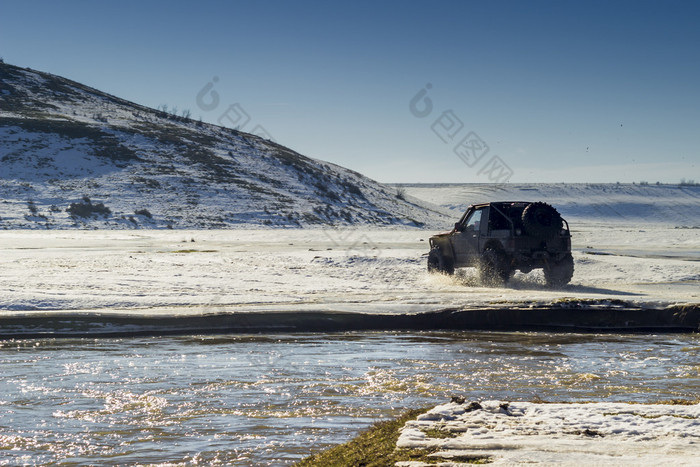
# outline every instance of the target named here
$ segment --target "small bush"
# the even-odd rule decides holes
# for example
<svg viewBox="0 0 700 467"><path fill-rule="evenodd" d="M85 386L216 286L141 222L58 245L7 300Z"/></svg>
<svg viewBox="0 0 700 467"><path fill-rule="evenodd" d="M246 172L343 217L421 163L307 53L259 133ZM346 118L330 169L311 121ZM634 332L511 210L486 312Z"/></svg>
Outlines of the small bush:
<svg viewBox="0 0 700 467"><path fill-rule="evenodd" d="M86 218L100 216L108 216L111 214L111 210L102 203L93 204L88 197L84 197L83 202L73 203L65 210L73 217Z"/></svg>
<svg viewBox="0 0 700 467"><path fill-rule="evenodd" d="M138 215L146 217L150 219L152 219L152 214L146 209L135 210L135 214Z"/></svg>
<svg viewBox="0 0 700 467"><path fill-rule="evenodd" d="M396 192L396 197L400 200L405 201L406 193L406 191L404 187L402 186L398 186Z"/></svg>

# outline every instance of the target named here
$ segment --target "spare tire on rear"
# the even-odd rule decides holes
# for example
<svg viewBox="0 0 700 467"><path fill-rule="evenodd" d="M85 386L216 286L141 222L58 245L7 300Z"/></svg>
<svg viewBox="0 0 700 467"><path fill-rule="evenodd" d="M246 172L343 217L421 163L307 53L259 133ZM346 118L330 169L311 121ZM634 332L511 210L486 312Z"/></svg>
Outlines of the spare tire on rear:
<svg viewBox="0 0 700 467"><path fill-rule="evenodd" d="M535 202L527 206L524 210L522 216L523 225L527 233L533 236L548 238L555 236L560 230L562 226L562 219L555 207L543 202Z"/></svg>

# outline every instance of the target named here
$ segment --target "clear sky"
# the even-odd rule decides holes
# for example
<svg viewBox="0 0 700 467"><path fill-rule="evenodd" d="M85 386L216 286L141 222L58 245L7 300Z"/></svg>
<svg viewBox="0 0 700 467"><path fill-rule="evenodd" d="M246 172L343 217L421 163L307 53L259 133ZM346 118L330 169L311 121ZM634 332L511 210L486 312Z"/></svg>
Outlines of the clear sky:
<svg viewBox="0 0 700 467"><path fill-rule="evenodd" d="M318 1L66 1L0 0L0 56L8 63L61 75L150 107L162 105L190 110L193 117L267 135L305 155L341 164L383 182L480 182L509 180L513 182L677 182L682 178L700 181L700 2L672 1Z"/></svg>

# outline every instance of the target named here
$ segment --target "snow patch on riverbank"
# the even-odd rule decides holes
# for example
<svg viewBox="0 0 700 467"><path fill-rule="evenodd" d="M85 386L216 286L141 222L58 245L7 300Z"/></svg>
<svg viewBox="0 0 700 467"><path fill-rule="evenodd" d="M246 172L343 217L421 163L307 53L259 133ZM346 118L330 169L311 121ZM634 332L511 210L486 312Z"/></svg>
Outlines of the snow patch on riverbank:
<svg viewBox="0 0 700 467"><path fill-rule="evenodd" d="M532 464L581 465L697 465L697 453L700 442L700 405L656 405L615 403L557 404L491 401L451 403L438 406L405 425L397 443L397 448L438 449L431 457L442 459L489 457L494 465ZM396 465L416 467L429 464L419 462L403 462Z"/></svg>

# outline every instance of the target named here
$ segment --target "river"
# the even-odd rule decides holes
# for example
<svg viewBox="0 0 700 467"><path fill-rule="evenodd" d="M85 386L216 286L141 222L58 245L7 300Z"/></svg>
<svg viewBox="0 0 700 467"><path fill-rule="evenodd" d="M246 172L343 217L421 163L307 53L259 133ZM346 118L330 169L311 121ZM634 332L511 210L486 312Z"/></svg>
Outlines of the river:
<svg viewBox="0 0 700 467"><path fill-rule="evenodd" d="M194 465L287 465L324 448L348 440L376 421L391 418L410 408L435 406L458 394L474 399L568 401L629 401L650 403L674 399L697 400L700 394L700 334L641 335L468 332L365 332L361 333L166 337L111 339L45 339L0 341L0 464L69 464L74 465L117 464Z"/></svg>

